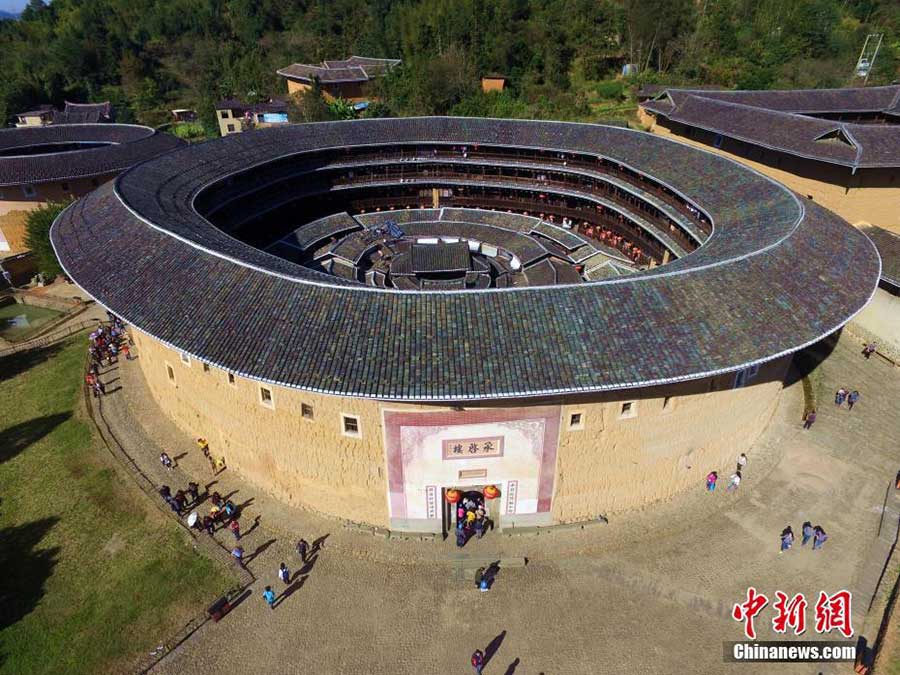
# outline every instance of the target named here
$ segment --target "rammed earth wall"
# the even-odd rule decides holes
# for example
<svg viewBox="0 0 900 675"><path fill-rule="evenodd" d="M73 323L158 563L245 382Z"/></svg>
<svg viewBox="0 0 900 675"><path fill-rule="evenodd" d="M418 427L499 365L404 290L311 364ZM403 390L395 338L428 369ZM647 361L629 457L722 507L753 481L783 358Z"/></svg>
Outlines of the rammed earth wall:
<svg viewBox="0 0 900 675"><path fill-rule="evenodd" d="M445 412L455 425L465 425L468 416L484 418L486 409L528 413L536 406L556 406L561 413L550 523L577 521L645 506L687 489L700 489L709 470L718 470L724 486L740 452L747 452L768 422L778 400L789 359L783 357L763 366L746 387L734 389L734 373L670 386L562 399L503 401L478 408L466 404L463 412L444 406L414 405L327 396L271 385L273 408L262 404L259 382L236 376L232 386L225 371L194 360L185 365L178 353L135 329L138 361L153 395L165 413L191 435L207 437L214 455L224 455L228 467L288 503L309 507L325 514L381 526L391 526L388 503L388 473L383 411ZM342 415L358 417L360 438L343 434ZM312 407L312 420L302 417L302 404ZM572 428L572 415L581 413L580 423ZM623 415L623 404L631 402L631 410ZM171 366L175 381L168 377L167 365Z"/></svg>

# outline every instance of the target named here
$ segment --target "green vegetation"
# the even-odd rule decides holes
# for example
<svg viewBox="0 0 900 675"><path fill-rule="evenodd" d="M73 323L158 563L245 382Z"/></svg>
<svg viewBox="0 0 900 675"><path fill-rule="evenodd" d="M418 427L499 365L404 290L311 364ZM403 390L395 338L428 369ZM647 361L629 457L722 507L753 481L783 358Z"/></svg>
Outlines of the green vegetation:
<svg viewBox="0 0 900 675"><path fill-rule="evenodd" d="M212 562L195 554L179 529L148 503L147 498L111 467L113 463L88 425L77 413L86 343L82 334L52 349L0 359L0 485L4 485L0 513L0 599L0 673L85 673L130 672L134 657L155 648L160 638L172 634L230 585L230 579Z"/></svg>
<svg viewBox="0 0 900 675"><path fill-rule="evenodd" d="M66 207L68 203L49 203L29 212L26 217L26 244L36 257L38 271L43 274L48 282L63 272L50 241L50 229L55 219Z"/></svg>
<svg viewBox="0 0 900 675"><path fill-rule="evenodd" d="M0 307L0 337L10 341L22 341L38 330L45 324L63 314L56 310L13 302ZM17 320L24 317L23 323Z"/></svg>
<svg viewBox="0 0 900 675"><path fill-rule="evenodd" d="M749 88L833 86L852 84L852 70L866 33L880 31L886 35L869 84L887 83L896 78L900 52L900 4L894 0L571 0L315 0L299 3L286 0L55 0L48 4L33 0L20 21L0 23L0 120L45 102L111 100L121 121L158 125L168 121L170 108L183 107L197 109L207 135L217 135L212 102L229 94L254 102L286 91L275 70L292 62L314 62L356 54L402 58L405 64L377 87L384 102L366 115L468 114L596 120L606 115L628 116L635 105L617 78L624 63L636 63L641 71L633 83L713 84ZM478 76L494 71L508 76L508 90L497 98L480 93ZM331 119L342 111L301 105L300 119Z"/></svg>
<svg viewBox="0 0 900 675"><path fill-rule="evenodd" d="M203 124L196 122L183 122L175 124L169 129L172 134L180 138L189 142L206 139L207 134Z"/></svg>

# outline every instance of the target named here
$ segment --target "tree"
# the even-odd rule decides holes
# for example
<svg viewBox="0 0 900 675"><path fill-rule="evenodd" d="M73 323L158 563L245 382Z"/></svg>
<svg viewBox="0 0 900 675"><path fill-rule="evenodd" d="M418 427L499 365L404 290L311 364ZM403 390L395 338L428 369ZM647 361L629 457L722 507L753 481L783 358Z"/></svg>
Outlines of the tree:
<svg viewBox="0 0 900 675"><path fill-rule="evenodd" d="M49 281L63 271L50 242L50 229L57 216L67 207L68 203L51 202L28 213L26 217L26 244L35 256L38 269Z"/></svg>
<svg viewBox="0 0 900 675"><path fill-rule="evenodd" d="M337 119L324 98L317 78L309 89L295 94L290 99L288 108L289 120L296 123L302 123L326 121Z"/></svg>

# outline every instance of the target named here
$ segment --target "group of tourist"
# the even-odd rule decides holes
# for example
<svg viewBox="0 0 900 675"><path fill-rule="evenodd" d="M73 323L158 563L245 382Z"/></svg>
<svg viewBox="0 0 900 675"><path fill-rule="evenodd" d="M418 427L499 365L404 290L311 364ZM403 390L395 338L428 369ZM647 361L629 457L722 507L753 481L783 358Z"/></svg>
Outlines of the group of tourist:
<svg viewBox="0 0 900 675"><path fill-rule="evenodd" d="M730 493L736 491L740 485L742 478L742 474L747 463L748 459L745 453L740 453L736 463L736 469L732 474L726 487L725 492ZM711 471L706 477L706 488L707 492L714 492L716 488L719 476L717 471Z"/></svg>
<svg viewBox="0 0 900 675"><path fill-rule="evenodd" d="M200 499L198 483L190 482L185 490L178 490L173 494L170 487L164 484L159 488L158 492L163 499L177 515L181 515L186 509L199 503Z"/></svg>
<svg viewBox="0 0 900 675"><path fill-rule="evenodd" d="M109 366L118 361L119 354L122 354L129 360L133 359L130 352L130 340L127 335L124 325L118 317L108 313L110 320L107 326L101 325L89 335L89 344L88 351L90 362L88 372L85 376L85 382L92 392L94 397L99 397L106 394L106 388L100 377L99 369L105 363Z"/></svg>
<svg viewBox="0 0 900 675"><path fill-rule="evenodd" d="M813 526L808 520L802 524L802 538L801 545L805 547L811 539L813 543L812 550L820 550L829 536L820 525ZM780 536L780 554L792 548L794 541L794 535L790 524L782 532Z"/></svg>
<svg viewBox="0 0 900 675"><path fill-rule="evenodd" d="M855 390L849 391L846 388L842 387L836 391L834 400L837 407L842 407L846 401L848 410L852 410L854 406L858 401L860 397L859 391Z"/></svg>
<svg viewBox="0 0 900 675"><path fill-rule="evenodd" d="M457 511L456 542L458 547L463 547L473 535L480 540L488 528L492 528L493 524L487 516L485 510L484 497L478 493L469 493L463 497L457 505Z"/></svg>
<svg viewBox="0 0 900 675"><path fill-rule="evenodd" d="M640 264L645 256L641 248L628 241L622 236L603 226L599 225L593 225L584 221L578 228L579 233L590 238L597 240L606 245L619 250L634 261Z"/></svg>

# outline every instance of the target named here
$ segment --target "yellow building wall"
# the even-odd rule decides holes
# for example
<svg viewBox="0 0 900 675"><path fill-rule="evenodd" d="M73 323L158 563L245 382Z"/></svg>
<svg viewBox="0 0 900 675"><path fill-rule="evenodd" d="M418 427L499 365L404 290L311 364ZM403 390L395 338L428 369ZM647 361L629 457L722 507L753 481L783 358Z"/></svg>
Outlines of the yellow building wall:
<svg viewBox="0 0 900 675"><path fill-rule="evenodd" d="M212 454L224 456L227 465L254 484L286 502L350 520L388 526L387 475L382 409L429 411L450 410L445 406L411 405L321 395L273 386L274 410L261 404L258 382L238 377L229 385L227 372L212 366L207 373L200 362L183 363L179 354L139 331L133 330L140 365L151 392L165 414L190 435L209 439ZM715 379L716 391L709 391L713 380L572 399L528 402L532 405L563 404L552 512L554 522L570 522L641 507L688 489L702 489L704 476L714 469L726 480L740 452L746 452L766 426L777 403L788 358L761 367L759 375L746 388L732 389L733 373ZM342 434L342 414L358 415L363 437L355 439ZM638 415L629 419L619 419L623 401L633 401ZM568 429L572 412L583 414L583 430ZM313 406L313 420L302 418L301 404ZM497 402L494 408L516 408L525 402ZM174 382L168 378L167 365L174 371Z"/></svg>
<svg viewBox="0 0 900 675"><path fill-rule="evenodd" d="M311 89L311 85L293 80L287 78L287 83L288 91L289 95L301 94Z"/></svg>
<svg viewBox="0 0 900 675"><path fill-rule="evenodd" d="M65 202L89 193L114 176L114 174L96 177L97 186L88 178L66 181L64 190L63 182L49 183L38 183L31 186L34 192L32 196L26 196L22 185L5 186L0 189L0 230L10 245L10 251L0 251L4 253L13 253L24 252L25 220L28 212L38 208L50 202Z"/></svg>
<svg viewBox="0 0 900 675"><path fill-rule="evenodd" d="M735 141L724 138L720 149L713 146L714 134L695 129L691 139L675 131L643 109L639 107L639 119L651 132L693 145L740 162L782 183L803 197L808 197L836 213L854 225L872 224L900 234L900 169L896 170L895 183L889 184L891 171L863 169L852 175L849 168L818 163L819 177L809 175L812 162L761 149L759 153L760 162L728 150ZM781 166L772 166L779 162Z"/></svg>

